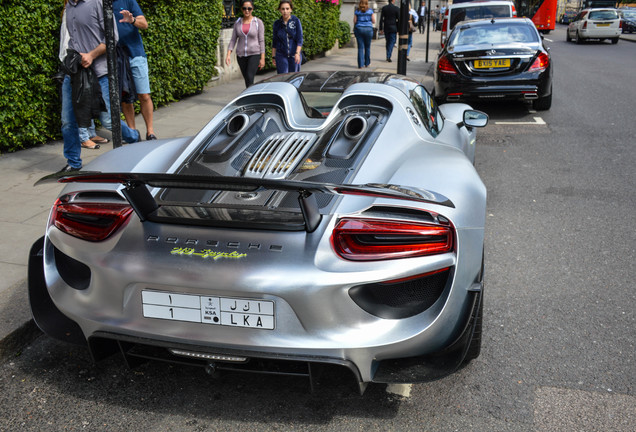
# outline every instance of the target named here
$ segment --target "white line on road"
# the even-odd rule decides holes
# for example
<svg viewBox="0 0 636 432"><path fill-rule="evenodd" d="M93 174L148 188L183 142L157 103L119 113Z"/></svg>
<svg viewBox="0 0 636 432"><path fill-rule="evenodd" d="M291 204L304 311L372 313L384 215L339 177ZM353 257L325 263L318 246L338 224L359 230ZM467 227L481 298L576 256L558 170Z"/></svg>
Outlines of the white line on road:
<svg viewBox="0 0 636 432"><path fill-rule="evenodd" d="M540 117L534 117L535 122L512 122L500 121L496 121L495 124L516 125L546 125L546 122Z"/></svg>

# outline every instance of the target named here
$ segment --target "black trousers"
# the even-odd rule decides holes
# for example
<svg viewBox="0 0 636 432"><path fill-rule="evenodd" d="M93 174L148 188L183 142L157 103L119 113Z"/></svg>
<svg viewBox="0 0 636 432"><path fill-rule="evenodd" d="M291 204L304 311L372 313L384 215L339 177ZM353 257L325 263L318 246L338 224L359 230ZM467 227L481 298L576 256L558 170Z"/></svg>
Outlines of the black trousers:
<svg viewBox="0 0 636 432"><path fill-rule="evenodd" d="M246 88L250 86L254 83L254 78L256 74L260 60L260 54L242 57L237 56L237 61L245 82Z"/></svg>

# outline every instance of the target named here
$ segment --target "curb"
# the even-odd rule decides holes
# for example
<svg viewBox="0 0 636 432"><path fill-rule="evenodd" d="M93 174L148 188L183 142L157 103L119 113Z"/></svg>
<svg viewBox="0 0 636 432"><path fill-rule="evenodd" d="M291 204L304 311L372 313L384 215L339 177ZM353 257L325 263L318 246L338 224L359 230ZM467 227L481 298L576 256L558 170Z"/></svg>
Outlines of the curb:
<svg viewBox="0 0 636 432"><path fill-rule="evenodd" d="M0 361L4 361L20 355L23 349L41 335L43 334L33 320L28 300L27 279L25 279L0 294L0 316L2 316L2 325L0 325Z"/></svg>

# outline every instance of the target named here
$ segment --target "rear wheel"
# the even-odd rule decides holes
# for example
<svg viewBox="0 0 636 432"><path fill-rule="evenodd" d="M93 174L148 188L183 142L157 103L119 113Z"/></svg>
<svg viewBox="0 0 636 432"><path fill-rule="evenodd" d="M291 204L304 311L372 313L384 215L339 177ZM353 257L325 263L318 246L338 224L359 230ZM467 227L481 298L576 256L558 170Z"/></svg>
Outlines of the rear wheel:
<svg viewBox="0 0 636 432"><path fill-rule="evenodd" d="M569 42L573 39L570 36L569 30L566 30L566 42Z"/></svg>
<svg viewBox="0 0 636 432"><path fill-rule="evenodd" d="M575 37L575 43L580 44L584 43L583 42L583 40L580 36L578 31L577 30Z"/></svg>
<svg viewBox="0 0 636 432"><path fill-rule="evenodd" d="M612 38L611 41L612 44L617 44L619 40L619 37L614 37L616 38Z"/></svg>
<svg viewBox="0 0 636 432"><path fill-rule="evenodd" d="M552 96L552 88L548 96L541 97L533 101L533 108L538 111L540 111L547 110L551 108Z"/></svg>

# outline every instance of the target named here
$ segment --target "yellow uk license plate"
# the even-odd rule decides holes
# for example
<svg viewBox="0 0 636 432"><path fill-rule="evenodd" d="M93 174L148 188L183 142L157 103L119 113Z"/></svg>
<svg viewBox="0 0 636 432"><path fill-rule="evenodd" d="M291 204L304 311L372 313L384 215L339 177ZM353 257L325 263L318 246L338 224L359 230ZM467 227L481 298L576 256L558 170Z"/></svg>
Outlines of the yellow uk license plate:
<svg viewBox="0 0 636 432"><path fill-rule="evenodd" d="M510 59L490 59L486 60L474 60L474 67L482 69L491 68L505 68L510 67Z"/></svg>
<svg viewBox="0 0 636 432"><path fill-rule="evenodd" d="M610 23L599 23L601 24L596 24L597 27L609 27L610 25Z"/></svg>

